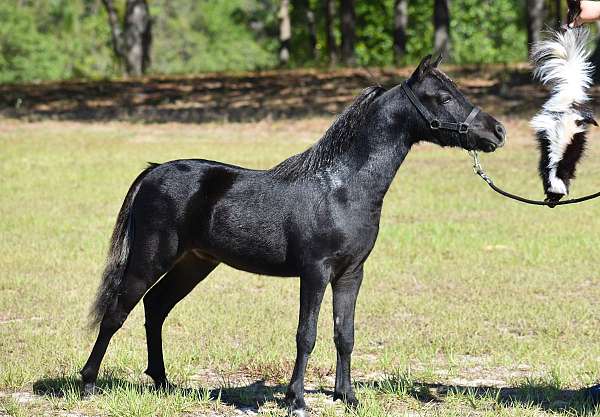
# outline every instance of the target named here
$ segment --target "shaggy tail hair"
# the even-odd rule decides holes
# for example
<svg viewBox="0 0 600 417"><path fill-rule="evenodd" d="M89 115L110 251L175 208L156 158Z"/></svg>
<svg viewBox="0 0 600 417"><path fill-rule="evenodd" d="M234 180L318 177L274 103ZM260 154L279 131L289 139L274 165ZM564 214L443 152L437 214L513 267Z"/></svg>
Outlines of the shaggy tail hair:
<svg viewBox="0 0 600 417"><path fill-rule="evenodd" d="M589 47L590 33L586 28L576 28L562 32L550 31L548 39L535 43L532 47L531 60L535 67L534 76L551 89L551 96L545 103L542 109L531 121L531 125L536 132L542 154L539 173L544 181L546 190L561 195L568 195L568 182L574 175L575 164L581 155L584 143L579 145L579 156L574 159L574 155L565 155L576 136L584 136L588 125L593 119L591 111L583 105L590 100L588 93L591 86L594 67L588 60L590 55ZM570 166L560 170L564 173L557 172L562 159L570 159Z"/></svg>
<svg viewBox="0 0 600 417"><path fill-rule="evenodd" d="M591 86L594 67L588 60L590 56L589 44L590 40L590 31L582 27L561 32L551 31L548 39L535 43L532 48L531 58L535 66L534 75L544 84L552 87L552 94L549 100L543 105L544 110L561 112L566 110L574 103L582 104L589 101L588 91Z"/></svg>
<svg viewBox="0 0 600 417"><path fill-rule="evenodd" d="M141 183L145 176L151 171L159 165L150 163L146 169L139 174L130 187L118 215L117 220L112 235L105 267L102 276L102 281L98 289L95 300L90 311L90 329L99 326L105 314L116 298L120 291L124 276L127 269L131 247L134 235L134 225L132 215L132 210L133 204Z"/></svg>

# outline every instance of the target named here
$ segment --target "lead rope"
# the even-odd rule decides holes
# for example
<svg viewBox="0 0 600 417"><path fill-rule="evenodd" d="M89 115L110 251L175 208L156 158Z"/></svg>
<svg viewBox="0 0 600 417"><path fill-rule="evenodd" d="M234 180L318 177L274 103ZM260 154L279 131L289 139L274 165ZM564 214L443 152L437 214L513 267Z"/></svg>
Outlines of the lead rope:
<svg viewBox="0 0 600 417"><path fill-rule="evenodd" d="M542 206L548 206L552 208L556 206L574 204L583 202L600 197L600 192L599 192L582 197L573 199L555 202L535 200L532 200L509 193L496 186L491 178L485 172L479 160L477 151L467 151L473 160L473 167L474 173L481 177L494 191L506 197L526 204Z"/></svg>

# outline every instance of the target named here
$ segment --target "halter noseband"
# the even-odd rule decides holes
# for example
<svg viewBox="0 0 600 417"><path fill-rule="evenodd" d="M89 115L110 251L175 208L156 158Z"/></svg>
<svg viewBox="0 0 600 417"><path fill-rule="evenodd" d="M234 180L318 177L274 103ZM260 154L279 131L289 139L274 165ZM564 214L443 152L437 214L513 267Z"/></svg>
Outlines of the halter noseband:
<svg viewBox="0 0 600 417"><path fill-rule="evenodd" d="M479 107L475 106L467 117L463 123L441 121L433 116L429 110L423 105L405 81L401 85L404 91L413 105L414 105L423 118L428 122L431 129L436 130L443 129L457 132L462 135L468 134L471 124L480 112L481 111Z"/></svg>

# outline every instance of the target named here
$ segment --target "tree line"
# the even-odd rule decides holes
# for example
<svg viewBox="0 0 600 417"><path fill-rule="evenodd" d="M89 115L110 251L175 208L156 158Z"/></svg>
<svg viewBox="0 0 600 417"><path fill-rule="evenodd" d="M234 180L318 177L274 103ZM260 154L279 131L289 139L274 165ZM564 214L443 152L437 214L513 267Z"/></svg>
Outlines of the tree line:
<svg viewBox="0 0 600 417"><path fill-rule="evenodd" d="M339 0L341 47L339 52L335 40L333 25L336 8L336 0L321 0L313 3L315 7L321 9L324 15L326 55L331 63L337 63L339 54L344 65L356 65L355 43L356 37L356 0ZM527 46L538 41L545 26L559 28L563 23L563 17L566 13L563 0L526 0L523 4L524 25L527 32ZM427 7L432 8L433 42L433 52L451 58L451 4L452 0L432 0L420 3L426 7L412 9L416 13L422 12ZM311 48L316 48L317 42L314 20L314 11L310 8L308 0L281 0L281 6L279 17L281 21L280 32L281 48L280 61L286 65L290 55L288 48L291 35L291 28L289 8L291 4L306 17L305 21L297 23L306 25L311 35ZM402 63L407 50L409 19L409 0L393 0L393 50L395 63ZM497 21L491 13L503 11L502 4L518 8L520 2L498 1L496 10L490 7L490 1L469 2L469 1L453 0L460 9L457 14L464 16L469 14L468 8L477 9L484 14L473 11L471 20L467 19L463 23L479 28L487 19ZM508 13L504 17L508 22L520 15ZM495 32L501 32L503 27L495 26ZM384 1L381 5L385 7Z"/></svg>
<svg viewBox="0 0 600 417"><path fill-rule="evenodd" d="M98 78L126 75L137 76L144 74L179 74L226 70L251 70L284 67L355 66L410 65L429 52L441 53L456 64L505 63L526 60L529 44L538 39L544 26L557 27L566 13L564 0L193 0L3 0L0 5L0 81L28 81L40 79Z"/></svg>

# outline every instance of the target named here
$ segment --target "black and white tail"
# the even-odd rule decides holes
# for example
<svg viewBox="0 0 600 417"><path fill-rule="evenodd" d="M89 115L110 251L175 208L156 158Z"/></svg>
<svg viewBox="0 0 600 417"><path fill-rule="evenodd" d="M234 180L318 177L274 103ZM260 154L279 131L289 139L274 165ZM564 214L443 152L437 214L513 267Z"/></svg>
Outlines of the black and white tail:
<svg viewBox="0 0 600 417"><path fill-rule="evenodd" d="M118 215L111 239L108 255L100 286L90 312L90 327L95 327L99 325L110 306L115 302L123 281L129 261L131 246L133 239L133 229L132 207L140 185L143 179L149 172L155 168L159 164L150 164L147 168L139 174L130 187Z"/></svg>
<svg viewBox="0 0 600 417"><path fill-rule="evenodd" d="M558 32L552 31L547 39L533 45L531 58L535 67L534 76L551 88L551 94L541 110L530 122L536 132L542 154L540 165L540 174L544 182L546 194L568 195L569 182L574 176L575 166L582 154L585 146L585 133L589 124L595 122L590 110L584 106L590 99L588 93L591 86L594 67L589 61L589 53L590 33L585 27Z"/></svg>

